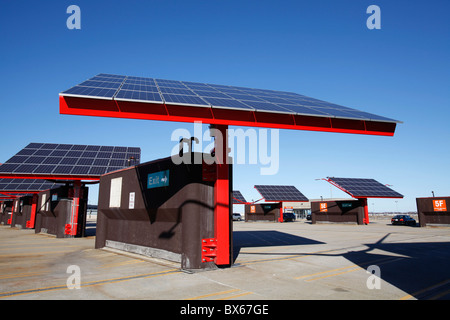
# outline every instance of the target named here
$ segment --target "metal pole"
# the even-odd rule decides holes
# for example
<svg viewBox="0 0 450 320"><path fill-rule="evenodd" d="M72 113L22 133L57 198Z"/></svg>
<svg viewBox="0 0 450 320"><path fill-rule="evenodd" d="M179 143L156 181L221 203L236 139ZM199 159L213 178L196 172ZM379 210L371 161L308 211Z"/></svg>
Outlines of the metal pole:
<svg viewBox="0 0 450 320"><path fill-rule="evenodd" d="M81 181L74 181L74 183L73 190L74 188L72 207L71 226L70 235L75 236L77 235L78 226L79 210L79 201L81 190Z"/></svg>
<svg viewBox="0 0 450 320"><path fill-rule="evenodd" d="M217 240L217 248L216 265L231 265L230 242L230 184L228 158L228 146L227 125L218 125L214 128L220 131L222 138L222 146L218 142L219 139L215 138L215 153L217 161L217 168L216 179L214 187L214 210L215 232L215 236Z"/></svg>

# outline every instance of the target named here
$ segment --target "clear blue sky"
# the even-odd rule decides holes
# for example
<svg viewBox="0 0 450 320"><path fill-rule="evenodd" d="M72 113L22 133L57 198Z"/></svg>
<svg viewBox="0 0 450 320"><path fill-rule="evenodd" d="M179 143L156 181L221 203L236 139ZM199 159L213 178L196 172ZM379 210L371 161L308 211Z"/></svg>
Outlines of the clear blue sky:
<svg viewBox="0 0 450 320"><path fill-rule="evenodd" d="M0 162L4 162L30 142L140 146L143 160L148 161L169 155L174 145L170 138L172 131L177 128L194 129L190 124L59 115L58 93L99 73L110 73L222 84L291 91L403 121L398 127L394 137L382 137L297 131L280 131L280 170L276 176L260 176L258 166L234 166L234 184L247 198L256 200L259 196L253 186L257 184L282 184L295 185L309 198L329 197L330 188L327 182L314 180L328 176L372 178L391 185L406 197L396 203L392 200L369 200L370 210L416 210L415 197L450 194L450 125L450 4L449 0L413 1L372 0L270 1L140 1L10 1L1 0L0 5L1 67L0 100L1 116ZM366 27L367 7L376 3L381 9L381 30L370 30ZM68 30L66 9L71 3L81 7L81 30ZM346 196L340 190L332 188L333 196Z"/></svg>

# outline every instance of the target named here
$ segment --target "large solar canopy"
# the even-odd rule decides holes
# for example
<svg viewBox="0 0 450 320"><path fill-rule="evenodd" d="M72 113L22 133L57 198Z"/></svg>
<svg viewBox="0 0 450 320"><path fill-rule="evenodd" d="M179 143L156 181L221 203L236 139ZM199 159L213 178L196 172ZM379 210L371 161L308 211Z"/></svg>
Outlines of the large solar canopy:
<svg viewBox="0 0 450 320"><path fill-rule="evenodd" d="M200 122L213 125L224 135L228 126L243 126L345 133L389 136L393 136L398 121L393 119L305 96L297 93L186 81L181 81L108 74L101 73L59 93L60 114L64 114L178 122ZM217 242L215 263L219 265L227 265L232 264L229 211L230 183L228 166L218 165L216 175L217 179L213 189L216 195L214 200L215 236ZM263 196L268 201L309 201L299 191L289 187L279 193L270 191ZM222 147L225 154L228 146L223 143Z"/></svg>
<svg viewBox="0 0 450 320"><path fill-rule="evenodd" d="M350 195L355 198L403 198L403 195L393 190L387 186L373 179L349 178L345 178L327 177L327 181L329 182Z"/></svg>
<svg viewBox="0 0 450 320"><path fill-rule="evenodd" d="M307 130L355 133L392 136L399 121L385 117L290 92L183 81L168 80L108 74L99 74L71 88L60 93L60 112L64 114L87 115L126 118L187 122L200 121L212 124L217 124Z"/></svg>
<svg viewBox="0 0 450 320"><path fill-rule="evenodd" d="M16 154L0 166L0 178L19 178L66 179L70 180L75 179L79 180L84 179L97 179L102 175L109 172L125 168L131 165L139 164L141 148L133 147L101 146L93 145L78 145L64 144L42 143L31 143Z"/></svg>
<svg viewBox="0 0 450 320"><path fill-rule="evenodd" d="M284 201L301 202L309 201L295 186L275 185L256 185L254 186L261 195L266 201L271 201L280 202Z"/></svg>

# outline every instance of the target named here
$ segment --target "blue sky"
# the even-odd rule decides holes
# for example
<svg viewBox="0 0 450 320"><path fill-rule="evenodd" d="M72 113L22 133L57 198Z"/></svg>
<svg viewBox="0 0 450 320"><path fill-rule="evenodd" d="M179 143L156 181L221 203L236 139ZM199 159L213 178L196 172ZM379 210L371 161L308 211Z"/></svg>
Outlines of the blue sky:
<svg viewBox="0 0 450 320"><path fill-rule="evenodd" d="M109 73L252 87L294 92L403 121L398 127L394 137L383 137L284 130L280 131L280 170L276 176L260 176L258 166L242 165L234 168L234 185L249 199L259 199L254 184L282 184L295 185L309 198L329 197L331 187L325 182L314 179L330 176L372 178L391 185L406 197L400 201L376 199L369 200L370 211L416 210L415 197L450 194L450 125L450 24L448 18L450 2L446 0L418 1L353 0L291 1L76 1L0 1L0 36L2 40L0 97L1 119L0 162L4 162L30 142L42 142L137 146L141 147L143 160L148 161L169 155L174 145L170 138L173 129L184 128L193 131L193 124L59 115L58 93L99 73ZM370 30L366 27L367 7L376 3L381 9L381 30ZM81 30L70 30L66 28L67 6L77 4L81 10ZM347 196L334 187L333 196Z"/></svg>

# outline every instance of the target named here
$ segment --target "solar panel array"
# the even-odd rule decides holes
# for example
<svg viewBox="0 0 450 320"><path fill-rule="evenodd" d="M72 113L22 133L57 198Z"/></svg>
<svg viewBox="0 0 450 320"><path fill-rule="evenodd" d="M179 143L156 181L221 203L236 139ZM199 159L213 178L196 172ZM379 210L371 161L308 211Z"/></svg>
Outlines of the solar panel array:
<svg viewBox="0 0 450 320"><path fill-rule="evenodd" d="M243 204L247 202L243 196L240 191L234 190L233 193L233 204Z"/></svg>
<svg viewBox="0 0 450 320"><path fill-rule="evenodd" d="M140 164L140 148L134 147L99 146L93 145L82 145L39 143L31 143L0 166L0 173L15 174L25 174L42 175L99 176L109 172L121 169L130 165Z"/></svg>
<svg viewBox="0 0 450 320"><path fill-rule="evenodd" d="M309 97L295 93L260 89L182 81L168 80L107 74L100 74L61 93L62 96L68 96L125 101L157 103L158 104L180 105L249 111L278 113L362 120L371 120L389 122L398 122L397 120L391 119Z"/></svg>
<svg viewBox="0 0 450 320"><path fill-rule="evenodd" d="M59 184L40 179L16 179L2 178L0 181L0 192L2 191L6 192L7 191L11 192L12 191L31 191L29 192L41 191L55 188L63 185L64 184Z"/></svg>
<svg viewBox="0 0 450 320"><path fill-rule="evenodd" d="M328 179L332 181L350 193L354 197L366 198L375 197L398 198L403 198L403 195L391 189L385 185L373 179L349 178L342 178L328 177Z"/></svg>
<svg viewBox="0 0 450 320"><path fill-rule="evenodd" d="M255 187L258 191L264 198L267 201L309 201L295 186L273 185L255 185Z"/></svg>

